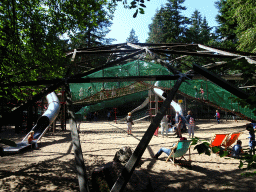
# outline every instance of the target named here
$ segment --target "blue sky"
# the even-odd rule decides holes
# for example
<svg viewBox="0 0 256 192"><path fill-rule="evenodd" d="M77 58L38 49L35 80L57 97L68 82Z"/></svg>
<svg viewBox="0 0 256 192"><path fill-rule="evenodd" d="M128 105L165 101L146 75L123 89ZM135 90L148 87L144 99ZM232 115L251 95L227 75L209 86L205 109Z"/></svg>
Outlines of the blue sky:
<svg viewBox="0 0 256 192"><path fill-rule="evenodd" d="M117 41L112 42L115 44L118 43L125 43L128 36L132 28L133 28L141 43L144 43L148 37L148 31L149 33L148 25L151 24L153 16L155 15L157 9L161 8L161 5L165 5L167 1L165 0L151 0L149 1L145 1L146 8L144 8L146 14L138 14L136 18L132 18L135 11L133 8L132 10L123 8L123 4L119 3L116 11L114 15L113 26L112 24L111 30L107 37L111 38L115 38ZM201 13L202 17L206 17L209 26L216 26L218 25L215 19L218 12L214 5L215 0L186 0L183 5L188 9L184 12L184 16L191 17L192 13L197 9Z"/></svg>

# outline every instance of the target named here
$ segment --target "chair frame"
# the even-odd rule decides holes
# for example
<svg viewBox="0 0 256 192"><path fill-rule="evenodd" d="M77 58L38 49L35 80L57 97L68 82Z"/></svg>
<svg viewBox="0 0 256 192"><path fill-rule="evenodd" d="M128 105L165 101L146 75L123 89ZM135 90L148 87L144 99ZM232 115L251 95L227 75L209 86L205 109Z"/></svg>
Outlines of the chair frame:
<svg viewBox="0 0 256 192"><path fill-rule="evenodd" d="M169 160L175 165L175 159L173 154L173 158L171 157L173 153L174 154L175 154L174 150L178 147L179 142L190 142L188 149L181 157L179 157L181 158L176 160L181 160L182 158L186 161L191 162L190 148L191 146L192 140L187 140L183 141L177 141L176 145L172 148L172 150L170 154L166 160L167 163ZM188 150L189 152L189 160L186 160L184 156L187 152Z"/></svg>
<svg viewBox="0 0 256 192"><path fill-rule="evenodd" d="M210 142L210 146L211 148L217 146L221 146L227 139L230 134L216 134L211 138ZM213 141L214 142L218 135L225 135L225 136L219 145L216 145L212 146Z"/></svg>
<svg viewBox="0 0 256 192"><path fill-rule="evenodd" d="M229 134L225 142L223 142L222 146L226 147L225 148L225 150L230 147L232 146L230 145L232 145L237 141L239 137L242 133L243 132L234 132L230 134ZM238 134L237 138L230 143L232 144L229 143L227 143L231 141L232 134L233 136L234 134Z"/></svg>

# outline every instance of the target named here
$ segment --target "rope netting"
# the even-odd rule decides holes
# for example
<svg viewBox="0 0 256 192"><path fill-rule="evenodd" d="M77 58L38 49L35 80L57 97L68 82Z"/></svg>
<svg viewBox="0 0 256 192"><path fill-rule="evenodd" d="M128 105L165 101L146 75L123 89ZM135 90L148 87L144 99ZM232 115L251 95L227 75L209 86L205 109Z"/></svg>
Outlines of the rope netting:
<svg viewBox="0 0 256 192"><path fill-rule="evenodd" d="M86 115L86 113L92 112L103 109L107 107L111 107L125 104L126 102L145 98L147 95L147 89L154 87L155 82L150 81L140 82L136 82L116 82L94 83L74 83L70 84L70 88L72 95L72 99L74 103L86 103L95 101L99 102L97 104L84 107L77 113ZM199 99L203 102L222 110L232 112L234 108L237 114L244 119L251 120L256 120L256 117L251 109L247 108L243 108L231 99L237 97L235 96L224 89L209 81L203 80L187 80L188 83L182 83L178 92L194 99ZM166 68L159 64L138 60L126 64L108 68L87 76L92 78L99 77L116 77L139 76L162 75L173 75ZM158 88L165 90L171 89L175 82L174 80L170 81L161 81ZM134 91L130 90L134 89Z"/></svg>

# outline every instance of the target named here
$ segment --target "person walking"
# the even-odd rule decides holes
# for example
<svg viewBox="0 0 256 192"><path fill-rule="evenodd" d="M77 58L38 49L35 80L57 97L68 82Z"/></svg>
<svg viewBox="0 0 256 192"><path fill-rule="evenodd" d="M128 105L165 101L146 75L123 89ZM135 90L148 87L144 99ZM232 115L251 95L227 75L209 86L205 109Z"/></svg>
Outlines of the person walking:
<svg viewBox="0 0 256 192"><path fill-rule="evenodd" d="M220 114L218 110L216 110L216 113L214 117L216 117L217 122L219 125L220 121Z"/></svg>
<svg viewBox="0 0 256 192"><path fill-rule="evenodd" d="M163 138L164 136L164 131L166 133L166 137L168 137L168 115L167 115L163 116L163 117L161 121L161 129L162 127L161 132Z"/></svg>
<svg viewBox="0 0 256 192"><path fill-rule="evenodd" d="M132 127L132 125L134 125L131 115L131 112L129 112L127 118L127 134L129 135L133 134L131 133Z"/></svg>

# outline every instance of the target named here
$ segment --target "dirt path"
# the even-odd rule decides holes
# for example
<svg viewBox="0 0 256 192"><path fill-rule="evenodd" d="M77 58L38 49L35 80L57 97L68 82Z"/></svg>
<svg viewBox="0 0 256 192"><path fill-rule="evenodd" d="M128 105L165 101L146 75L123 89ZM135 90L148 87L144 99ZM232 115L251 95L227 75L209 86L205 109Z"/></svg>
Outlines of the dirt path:
<svg viewBox="0 0 256 192"><path fill-rule="evenodd" d="M151 157L158 151L160 147L171 147L178 139L171 132L168 137L154 136L142 157L142 167L136 168L130 184L136 186L138 191L150 180L155 191L238 191L250 191L255 189L255 176L247 177L240 175L246 171L238 169L239 159L221 158L213 153L211 156L204 155L200 155L191 147L192 166L188 168L173 165L169 162L165 162L166 156L162 155L157 161ZM0 191L79 191L76 173L74 169L74 156L72 148L69 126L67 126L68 132L47 133L43 138L39 146L40 150L27 149L18 154L0 157ZM134 126L133 131L133 135L127 135L126 130L126 124L116 124L112 122L97 122L95 123L85 123L81 124L80 140L88 175L90 175L95 168L112 161L117 150L124 146L129 146L133 149L135 149L143 135L149 124L148 122L137 122ZM210 122L197 121L196 124L195 136L208 140L216 133L227 133L245 131L240 137L244 149L248 148L248 134L245 130L245 125L248 121L240 121L236 123L229 121L218 124L214 121ZM15 135L13 128L1 133L1 137L10 138L16 141L22 138L22 135ZM183 136L188 137L187 132ZM184 157L188 158L188 154Z"/></svg>

